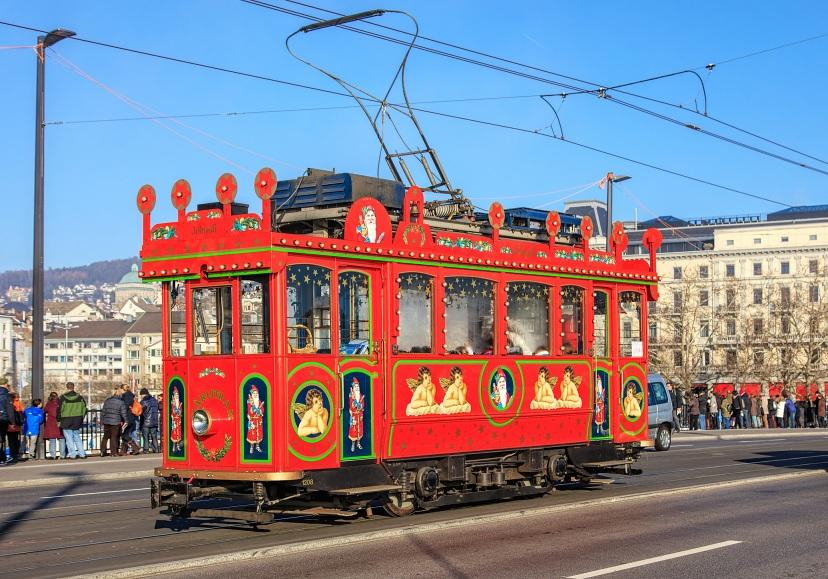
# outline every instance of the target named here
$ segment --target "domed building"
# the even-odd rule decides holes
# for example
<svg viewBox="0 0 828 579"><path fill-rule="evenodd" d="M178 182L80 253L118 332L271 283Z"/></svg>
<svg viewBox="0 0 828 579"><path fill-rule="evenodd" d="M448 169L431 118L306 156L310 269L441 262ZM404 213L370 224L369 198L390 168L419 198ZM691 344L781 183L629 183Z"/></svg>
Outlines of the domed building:
<svg viewBox="0 0 828 579"><path fill-rule="evenodd" d="M120 308L128 301L133 298L137 301L155 304L160 304L161 298L161 287L159 283L144 283L138 276L139 267L136 263L131 266L131 271L124 275L121 279L115 286L115 307Z"/></svg>

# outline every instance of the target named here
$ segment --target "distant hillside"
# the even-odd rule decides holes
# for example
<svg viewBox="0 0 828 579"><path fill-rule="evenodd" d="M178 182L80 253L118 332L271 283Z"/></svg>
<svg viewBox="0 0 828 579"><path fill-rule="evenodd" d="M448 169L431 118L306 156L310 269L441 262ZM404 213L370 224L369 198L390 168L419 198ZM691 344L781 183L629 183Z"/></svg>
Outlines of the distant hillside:
<svg viewBox="0 0 828 579"><path fill-rule="evenodd" d="M89 284L97 286L108 283L117 283L123 275L130 271L131 265L139 262L137 257L128 258L95 262L84 266L48 269L45 273L45 295L48 300L54 288L60 286L73 286L77 284ZM32 281L32 274L31 270L12 271L0 272L0 294L4 294L9 286L31 287Z"/></svg>

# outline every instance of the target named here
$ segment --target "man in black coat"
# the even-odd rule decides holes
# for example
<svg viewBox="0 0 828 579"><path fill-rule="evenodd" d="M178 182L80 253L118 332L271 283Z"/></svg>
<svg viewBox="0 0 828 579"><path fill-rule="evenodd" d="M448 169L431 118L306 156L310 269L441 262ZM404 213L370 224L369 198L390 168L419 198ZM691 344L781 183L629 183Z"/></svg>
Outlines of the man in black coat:
<svg viewBox="0 0 828 579"><path fill-rule="evenodd" d="M123 430L121 444L121 456L128 454L131 448L131 454L140 454L141 450L133 439L133 434L137 428L138 418L132 411L132 405L135 400L135 396L132 392L128 383L121 386L122 391L121 398L127 408L127 419L126 426Z"/></svg>
<svg viewBox="0 0 828 579"><path fill-rule="evenodd" d="M124 402L120 396L121 392L120 387L114 391L112 395L104 401L101 412L101 422L104 428L104 433L101 445L101 456L104 457L110 455L115 456L119 455L119 442L122 430L122 426L127 423L129 412Z"/></svg>
<svg viewBox="0 0 828 579"><path fill-rule="evenodd" d="M8 427L13 421L15 412L8 388L8 379L4 377L0 377L0 464L3 464L5 460L5 451L7 440Z"/></svg>
<svg viewBox="0 0 828 579"><path fill-rule="evenodd" d="M707 394L706 390L701 390L698 395L699 411L699 422L701 430L706 430L707 423L708 403L707 398Z"/></svg>
<svg viewBox="0 0 828 579"><path fill-rule="evenodd" d="M680 425L679 420L677 414L677 409L681 407L681 400L677 393L673 387L672 382L668 381L667 384L667 389L669 394L672 407L672 421L675 432L680 432Z"/></svg>
<svg viewBox="0 0 828 579"><path fill-rule="evenodd" d="M743 411L742 404L742 399L739 394L737 390L734 389L732 396L732 413L734 428L744 428L742 420L742 415Z"/></svg>
<svg viewBox="0 0 828 579"><path fill-rule="evenodd" d="M142 409L141 421L141 425L143 441L143 452L146 453L150 452L155 453L159 452L158 438L159 412L158 402L149 392L145 387L139 391L142 397L141 402Z"/></svg>
<svg viewBox="0 0 828 579"><path fill-rule="evenodd" d="M742 419L742 424L743 428L752 428L752 402L748 393L744 388L741 395L741 403L742 411L741 415Z"/></svg>

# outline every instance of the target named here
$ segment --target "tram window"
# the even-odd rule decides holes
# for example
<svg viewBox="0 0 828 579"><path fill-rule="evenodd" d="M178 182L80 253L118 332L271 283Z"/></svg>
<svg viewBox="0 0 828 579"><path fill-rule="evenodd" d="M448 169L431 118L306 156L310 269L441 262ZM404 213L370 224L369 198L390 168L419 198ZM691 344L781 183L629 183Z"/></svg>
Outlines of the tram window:
<svg viewBox="0 0 828 579"><path fill-rule="evenodd" d="M608 296L606 292L601 291L597 291L593 293L594 306L593 304L593 317L594 321L593 332L593 342L594 356L600 358L605 358L609 357L609 352L608 331L609 327L608 310Z"/></svg>
<svg viewBox="0 0 828 579"><path fill-rule="evenodd" d="M564 286L561 290L561 316L560 321L561 353L565 355L583 355L583 319L584 289L574 286Z"/></svg>
<svg viewBox="0 0 828 579"><path fill-rule="evenodd" d="M233 350L232 345L232 311L231 286L197 288L193 289L192 296L194 355L203 355L231 354Z"/></svg>
<svg viewBox="0 0 828 579"><path fill-rule="evenodd" d="M293 353L331 353L330 270L321 266L309 265L294 265L287 268L287 322L288 352Z"/></svg>
<svg viewBox="0 0 828 579"><path fill-rule="evenodd" d="M641 336L641 293L628 291L619 293L619 325L625 329L621 334L620 339L620 355L627 357L639 357L643 356L643 344Z"/></svg>
<svg viewBox="0 0 828 579"><path fill-rule="evenodd" d="M241 353L246 354L255 354L266 353L270 352L269 305L269 285L267 276L258 276L251 278L243 278L240 282L241 328Z"/></svg>
<svg viewBox="0 0 828 579"><path fill-rule="evenodd" d="M370 303L370 293L369 276L364 273L353 271L346 271L338 273L338 302L339 324L339 353L345 355L367 355L371 353Z"/></svg>
<svg viewBox="0 0 828 579"><path fill-rule="evenodd" d="M397 341L397 352L402 353L432 353L432 347L433 309L432 305L433 293L433 278L425 274L415 273L401 273L398 279L399 285L399 335Z"/></svg>
<svg viewBox="0 0 828 579"><path fill-rule="evenodd" d="M186 307L185 286L183 281L172 281L165 282L167 294L167 302L169 326L168 343L168 349L170 357L181 357L186 356Z"/></svg>
<svg viewBox="0 0 828 579"><path fill-rule="evenodd" d="M529 282L511 282L506 284L507 298L507 353L517 355L549 355L550 351L549 336L549 294L548 287L544 284Z"/></svg>
<svg viewBox="0 0 828 579"><path fill-rule="evenodd" d="M446 277L445 282L445 311L446 337L445 346L448 353L461 354L486 355L493 353L494 321L494 282L488 280L471 277Z"/></svg>

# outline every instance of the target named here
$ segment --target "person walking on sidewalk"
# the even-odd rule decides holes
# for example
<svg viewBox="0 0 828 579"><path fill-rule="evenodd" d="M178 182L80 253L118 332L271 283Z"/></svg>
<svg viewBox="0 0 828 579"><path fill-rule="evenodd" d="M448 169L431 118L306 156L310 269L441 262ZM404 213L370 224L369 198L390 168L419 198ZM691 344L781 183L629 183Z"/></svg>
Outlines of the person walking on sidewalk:
<svg viewBox="0 0 828 579"><path fill-rule="evenodd" d="M101 419L104 429L103 438L101 444L101 456L104 457L110 455L115 456L119 456L119 446L123 425L127 424L128 416L128 410L124 402L120 396L121 392L120 388L114 390L112 395L104 401L101 412Z"/></svg>
<svg viewBox="0 0 828 579"><path fill-rule="evenodd" d="M67 452L67 459L85 459L86 455L79 431L87 412L87 405L85 399L75 391L75 386L73 382L67 382L66 386L67 392L60 396L59 402L58 421L66 440Z"/></svg>
<svg viewBox="0 0 828 579"><path fill-rule="evenodd" d="M819 428L824 428L826 424L826 401L821 391L817 391L816 400L817 424Z"/></svg>
<svg viewBox="0 0 828 579"><path fill-rule="evenodd" d="M26 451L27 458L37 460L37 445L40 438L41 428L44 421L44 412L42 408L42 399L34 399L31 406L24 411L25 422Z"/></svg>
<svg viewBox="0 0 828 579"><path fill-rule="evenodd" d="M141 426L143 442L143 452L146 453L150 452L155 453L159 452L158 437L159 416L157 400L149 394L148 389L143 388L139 391L142 397L141 404L143 410L141 416Z"/></svg>
<svg viewBox="0 0 828 579"><path fill-rule="evenodd" d="M678 395L673 388L672 382L668 381L667 384L667 388L669 395L671 403L672 411L672 421L675 432L680 432L680 425L679 420L677 414L677 410L680 406L680 399Z"/></svg>
<svg viewBox="0 0 828 579"><path fill-rule="evenodd" d="M14 408L8 388L8 379L4 377L0 377L0 464L3 464L6 459L6 450L8 442L8 429L14 417Z"/></svg>
<svg viewBox="0 0 828 579"><path fill-rule="evenodd" d="M65 458L67 456L65 440L57 420L59 409L59 395L54 391L50 393L47 403L44 408L45 419L44 424L44 439L48 441L49 451L49 459ZM59 441L59 449L55 447Z"/></svg>
<svg viewBox="0 0 828 579"><path fill-rule="evenodd" d="M137 415L134 406L136 399L128 384L123 384L121 398L127 408L127 421L122 433L121 448L120 454L123 456L127 454L131 454L135 455L140 454L140 448L133 439L133 433L137 427L140 411ZM141 404L138 404L139 409Z"/></svg>

